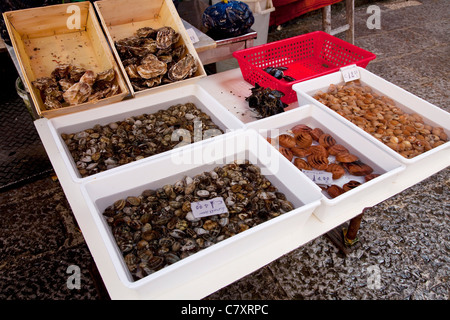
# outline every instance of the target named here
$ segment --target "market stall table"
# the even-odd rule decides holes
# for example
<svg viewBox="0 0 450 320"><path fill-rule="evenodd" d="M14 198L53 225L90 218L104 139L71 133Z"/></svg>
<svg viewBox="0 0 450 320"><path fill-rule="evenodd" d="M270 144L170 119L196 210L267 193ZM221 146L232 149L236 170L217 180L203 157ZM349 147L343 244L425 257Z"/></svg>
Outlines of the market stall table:
<svg viewBox="0 0 450 320"><path fill-rule="evenodd" d="M191 273L187 272L175 274L172 281L159 281L156 286L139 288L136 284L125 285L118 274L112 258L96 225L96 217L92 214L83 183L76 182L71 175L68 165L63 159L62 153L57 144L48 119L43 118L35 121L35 125L50 159L97 266L106 287L112 299L200 299L260 268L264 265L324 234L345 222L358 216L362 211L358 208L347 210L336 215L336 219L321 221L315 215L311 215L299 232L282 233L269 245L257 247L243 255L236 256L234 260L224 264L218 261L203 265L201 270ZM245 97L249 95L251 86L243 80L240 69L234 69L225 72L205 77L197 81L198 85L214 97L233 114L244 123L248 124L257 120L257 115L249 110ZM448 166L449 148L445 148L429 161L424 160L427 169L417 175L417 167L407 167L399 174L398 183L389 185L389 191L391 196L419 182L428 176ZM148 104L152 104L152 94L138 99L148 99ZM99 107L93 113L100 115L106 107ZM293 110L299 105L295 103L288 107ZM107 107L110 111L117 103ZM134 104L135 100L120 103L127 103ZM91 179L91 184L95 183L95 179Z"/></svg>

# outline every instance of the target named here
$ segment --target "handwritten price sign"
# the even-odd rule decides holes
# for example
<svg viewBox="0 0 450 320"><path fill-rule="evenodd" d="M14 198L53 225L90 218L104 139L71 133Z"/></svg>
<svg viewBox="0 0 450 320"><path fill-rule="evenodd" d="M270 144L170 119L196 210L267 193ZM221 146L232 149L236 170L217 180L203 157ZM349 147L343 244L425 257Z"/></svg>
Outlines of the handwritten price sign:
<svg viewBox="0 0 450 320"><path fill-rule="evenodd" d="M323 184L327 185L332 183L332 173L322 171L310 170L302 170L302 172L306 174L311 180L317 184Z"/></svg>
<svg viewBox="0 0 450 320"><path fill-rule="evenodd" d="M359 79L360 79L360 74L359 70L356 65L351 65L349 66L348 66L340 68L341 73L345 82L353 81Z"/></svg>
<svg viewBox="0 0 450 320"><path fill-rule="evenodd" d="M215 198L191 203L191 209L194 217L199 218L226 213L229 212L227 208L222 197L217 197Z"/></svg>

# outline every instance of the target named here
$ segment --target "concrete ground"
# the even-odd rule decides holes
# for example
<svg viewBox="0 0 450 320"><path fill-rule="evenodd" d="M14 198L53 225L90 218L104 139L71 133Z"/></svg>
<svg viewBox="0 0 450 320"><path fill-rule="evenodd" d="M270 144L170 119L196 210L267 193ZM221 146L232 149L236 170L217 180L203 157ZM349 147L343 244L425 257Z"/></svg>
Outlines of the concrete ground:
<svg viewBox="0 0 450 320"><path fill-rule="evenodd" d="M272 299L276 300L297 299L322 300L328 299L423 300L448 300L450 288L450 235L449 231L450 197L450 170L448 167L429 178L367 210L364 215L358 235L360 242L347 254L342 253L326 236L322 236L287 254L247 276L204 298L208 300ZM49 176L0 192L0 299L71 299L90 300L109 299L85 242L58 181ZM450 49L450 2L445 0L358 1L355 13L355 44L376 54L377 58L368 64L368 70L449 112ZM269 42L321 29L321 13L318 11L293 20L280 27L270 29ZM366 12L370 4L380 8L381 29L369 29L366 23L371 14ZM82 274L79 288L69 289L67 284L71 265L79 266ZM343 5L335 5L332 12L333 25L343 19Z"/></svg>

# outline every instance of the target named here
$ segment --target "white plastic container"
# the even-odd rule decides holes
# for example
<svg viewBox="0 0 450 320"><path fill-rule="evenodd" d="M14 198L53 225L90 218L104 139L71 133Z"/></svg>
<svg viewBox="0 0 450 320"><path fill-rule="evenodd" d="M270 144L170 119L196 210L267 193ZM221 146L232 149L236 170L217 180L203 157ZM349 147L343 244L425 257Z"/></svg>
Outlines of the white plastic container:
<svg viewBox="0 0 450 320"><path fill-rule="evenodd" d="M245 125L219 103L213 97L197 84L191 84L183 87L183 89L169 89L165 91L157 92L149 96L142 96L103 107L50 119L48 124L56 142L59 150L69 170L74 181L78 182L95 178L120 169L127 166L133 166L136 162L145 161L151 158L155 158L174 150L171 150L158 154L92 175L82 178L70 153L66 145L61 137L62 133L70 134L91 128L97 124L106 125L112 122L125 120L128 117L154 113L161 109L166 109L176 104L192 102L200 109L209 115L214 123L220 127L225 133L230 130L236 130L241 128ZM215 138L211 138L194 143L203 143ZM195 141L193 136L190 141Z"/></svg>
<svg viewBox="0 0 450 320"><path fill-rule="evenodd" d="M333 112L341 122L351 127L360 135L362 135L402 163L406 165L407 169L399 180L397 186L397 193L408 187L426 178L444 168L450 165L450 141L437 147L423 153L411 159L407 159L378 140L370 134L336 113L312 97L320 90L326 92L330 84L345 84L341 72L336 72L325 76L309 80L293 85L293 89L296 91L299 105L313 104L329 112ZM362 68L358 67L361 84L369 86L378 94L391 98L399 108L408 113L416 113L420 115L426 124L443 128L446 134L450 137L450 113L424 100L401 88Z"/></svg>
<svg viewBox="0 0 450 320"><path fill-rule="evenodd" d="M108 254L123 285L141 295L152 297L164 296L165 292L177 292L178 297L185 299L197 295L189 292L201 292L208 289L197 287L195 279L206 274L215 274L225 266L227 271L221 275L227 279L241 276L257 269L300 245L293 240L286 246L281 240L301 232L303 226L320 203L321 196L320 189L297 170L259 135L249 130L219 136L213 142L203 145L193 144L174 153L129 167L81 184L81 189L95 223L92 227L97 229L107 249ZM172 184L187 175L192 176L236 160L248 160L261 168L261 172L293 203L295 209L215 244L137 281L133 281L110 229L102 215L105 208L117 200L129 196L141 194L145 189L155 189L166 184ZM262 248L266 249L264 255L259 254L255 257L252 253ZM248 255L247 264L236 263ZM219 272L214 281L220 283L222 277ZM206 286L217 286L214 282ZM302 192L293 192L301 188Z"/></svg>
<svg viewBox="0 0 450 320"><path fill-rule="evenodd" d="M396 182L399 174L405 169L404 165L374 143L359 134L352 128L346 125L330 112L322 109L317 106L309 104L292 110L250 123L245 127L255 130L264 137L270 136L275 138L298 124L305 124L313 128L319 128L333 136L337 143L344 146L353 154L359 157L361 161L372 167L379 176L365 183L363 177L356 177L347 173L342 177L329 183L341 186L351 180L360 181L361 185L333 199L329 197L327 193L323 190L322 204L314 211L314 215L323 222L333 221L349 211L360 212L365 208L372 206L393 195L392 188ZM299 188L297 192L301 193L303 189ZM293 165L297 171L302 172Z"/></svg>

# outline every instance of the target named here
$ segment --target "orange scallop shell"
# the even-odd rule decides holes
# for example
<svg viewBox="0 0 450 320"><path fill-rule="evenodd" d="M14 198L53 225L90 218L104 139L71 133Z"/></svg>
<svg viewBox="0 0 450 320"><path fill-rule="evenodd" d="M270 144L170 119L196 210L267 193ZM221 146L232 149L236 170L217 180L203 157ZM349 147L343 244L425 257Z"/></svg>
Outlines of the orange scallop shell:
<svg viewBox="0 0 450 320"><path fill-rule="evenodd" d="M332 173L332 178L334 179L338 179L342 177L345 173L345 169L340 165L336 163L332 163L330 164L329 164L326 170L328 172Z"/></svg>
<svg viewBox="0 0 450 320"><path fill-rule="evenodd" d="M317 155L313 154L307 157L308 161L309 164L314 168L318 170L326 170L329 162L327 157L322 155Z"/></svg>
<svg viewBox="0 0 450 320"><path fill-rule="evenodd" d="M321 135L324 134L323 130L319 128L314 128L310 133L311 137L316 141L318 141Z"/></svg>
<svg viewBox="0 0 450 320"><path fill-rule="evenodd" d="M301 148L306 148L312 145L313 140L311 136L308 132L300 132L295 135L296 145Z"/></svg>
<svg viewBox="0 0 450 320"><path fill-rule="evenodd" d="M309 132L313 129L312 128L304 124L299 124L290 129L295 134L296 134L300 132Z"/></svg>
<svg viewBox="0 0 450 320"><path fill-rule="evenodd" d="M338 161L344 163L348 163L356 161L359 159L358 157L354 155L347 152L343 152L336 154L336 161Z"/></svg>
<svg viewBox="0 0 450 320"><path fill-rule="evenodd" d="M373 172L373 168L368 165L363 163L360 161L354 161L356 162L347 163L343 163L343 165L347 170L350 174L357 176L365 176L370 174Z"/></svg>
<svg viewBox="0 0 450 320"><path fill-rule="evenodd" d="M328 152L326 148L321 145L312 145L314 146L310 146L308 149L311 154L320 155L325 156L323 157L328 157Z"/></svg>
<svg viewBox="0 0 450 320"><path fill-rule="evenodd" d="M329 134L325 133L320 136L318 141L320 145L321 145L327 148L335 144L336 144L336 140Z"/></svg>
<svg viewBox="0 0 450 320"><path fill-rule="evenodd" d="M290 149L292 152L294 156L301 157L301 158L306 157L311 154L309 148L304 148L294 147Z"/></svg>
<svg viewBox="0 0 450 320"><path fill-rule="evenodd" d="M338 153L345 152L349 153L348 149L342 145L340 144L334 144L327 149L330 155L337 155Z"/></svg>
<svg viewBox="0 0 450 320"><path fill-rule="evenodd" d="M294 155L293 155L292 151L288 148L287 148L280 146L279 149L278 149L280 153L290 161L292 161Z"/></svg>
<svg viewBox="0 0 450 320"><path fill-rule="evenodd" d="M334 198L344 193L345 192L342 188L337 185L332 184L334 185L329 186L326 190L329 195L333 198Z"/></svg>
<svg viewBox="0 0 450 320"><path fill-rule="evenodd" d="M287 134L283 134L278 136L279 145L284 146L282 147L290 148L295 147L296 143L296 141L294 137L290 135Z"/></svg>
<svg viewBox="0 0 450 320"><path fill-rule="evenodd" d="M357 181L353 180L352 180L347 183L343 185L342 189L346 192L355 188L360 185L361 185L361 183Z"/></svg>
<svg viewBox="0 0 450 320"><path fill-rule="evenodd" d="M297 168L301 170L301 169L308 170L312 170L312 168L310 164L304 160L300 158L295 158L294 160L294 164Z"/></svg>

